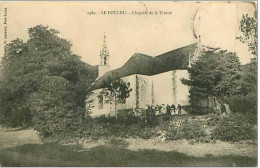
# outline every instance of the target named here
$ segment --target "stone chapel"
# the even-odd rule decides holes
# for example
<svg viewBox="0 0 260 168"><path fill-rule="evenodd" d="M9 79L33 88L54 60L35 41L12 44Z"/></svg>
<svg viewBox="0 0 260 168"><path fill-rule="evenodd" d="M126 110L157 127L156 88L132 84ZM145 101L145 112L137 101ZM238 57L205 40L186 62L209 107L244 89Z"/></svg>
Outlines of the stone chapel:
<svg viewBox="0 0 260 168"><path fill-rule="evenodd" d="M188 86L182 84L180 80L182 78L188 78L188 74L187 69L190 65L193 58L197 50L197 43L195 43L163 53L157 56L151 56L140 53L135 53L122 67L115 69L111 69L109 63L109 51L106 40L106 36L104 34L104 39L102 47L99 54L100 60L98 67L98 76L89 89L93 94L87 99L93 101L91 112L91 116L109 115L113 116L116 112L113 100L110 102L106 101L106 97L102 95L102 89L106 87L105 85L107 80L121 79L125 82L129 82L132 90L129 96L124 103L118 103L116 110L120 112L125 110L136 111L136 109L143 109L147 105L163 105L180 104L183 106L189 105L189 90Z"/></svg>

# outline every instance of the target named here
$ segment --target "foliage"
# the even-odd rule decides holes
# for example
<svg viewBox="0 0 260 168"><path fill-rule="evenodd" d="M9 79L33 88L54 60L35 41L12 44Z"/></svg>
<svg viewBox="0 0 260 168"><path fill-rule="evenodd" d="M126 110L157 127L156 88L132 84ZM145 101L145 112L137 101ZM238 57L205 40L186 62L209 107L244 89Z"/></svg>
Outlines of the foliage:
<svg viewBox="0 0 260 168"><path fill-rule="evenodd" d="M249 49L253 55L257 56L257 20L256 15L252 17L251 18L248 14L244 14L246 15L243 15L241 20L240 21L240 30L243 34L244 35L237 38L238 39L242 42L248 44Z"/></svg>
<svg viewBox="0 0 260 168"><path fill-rule="evenodd" d="M119 115L117 119L114 117L103 117L89 118L85 124L81 125L81 129L70 133L60 134L52 136L55 140L60 140L68 142L77 142L81 139L88 139L95 140L106 139L106 142L111 145L124 146L125 142L120 139L129 138L136 138L149 139L154 138L162 140L180 140L185 139L192 143L196 142L207 143L214 143L216 140L229 141L252 140L256 135L255 126L248 117L240 114L233 114L230 116L226 116L212 114L205 117L207 118L194 117L194 119L176 120L171 120L165 121L153 127L148 126L144 126L138 117L131 116L123 117ZM133 122L126 122L131 120Z"/></svg>
<svg viewBox="0 0 260 168"><path fill-rule="evenodd" d="M228 98L235 95L239 93L240 85L241 71L241 67L239 59L235 53L233 53L221 50L222 51L208 52L203 52L202 54L195 63L193 63L192 67L188 69L189 79L181 79L182 83L186 85L190 86L190 100L191 106L195 106L199 105L199 101L203 99L206 100L210 97L216 97L218 101L222 104L228 103Z"/></svg>
<svg viewBox="0 0 260 168"><path fill-rule="evenodd" d="M229 111L229 107L232 112L249 113L255 116L257 109L257 58L251 59L250 63L241 66L239 60L235 53L220 50L219 48L214 49L210 47L204 46L204 49L196 62L195 61L188 70L189 74L189 79L183 79L181 80L183 84L190 86L190 95L191 113L201 114L201 111L205 111L201 106L208 107L209 105L209 98L213 98L220 104L222 112ZM257 44L257 31L256 16L250 17L244 14L240 22L240 29L244 36L239 38L243 43L247 43L251 52L256 56ZM206 109L207 112L212 109Z"/></svg>
<svg viewBox="0 0 260 168"><path fill-rule="evenodd" d="M1 118L1 123L10 126L23 126L30 123L31 119L31 114L29 108L27 104L27 99L28 95L36 90L38 85L37 81L38 79L37 77L45 73L44 71L40 71L35 68L34 62L29 63L28 66L24 66L27 62L27 61L30 56L27 54L28 48L24 42L20 39L16 39L11 43L6 46L6 53L2 59L2 63L1 86ZM29 73L30 70L34 71L36 73Z"/></svg>
<svg viewBox="0 0 260 168"><path fill-rule="evenodd" d="M235 112L249 113L256 117L257 107L257 62L256 58L252 58L250 62L242 67L241 86L241 95L231 100L231 105L233 108ZM250 17L248 14L244 14L241 19L240 22L240 30L243 34L244 35L237 38L238 39L243 43L247 43L249 50L253 55L257 56L257 24L256 11L254 15L254 16Z"/></svg>
<svg viewBox="0 0 260 168"><path fill-rule="evenodd" d="M71 44L66 40L58 36L59 32L46 26L39 25L28 29L29 39L27 42L17 39L8 44L6 48L6 52L2 60L3 69L1 76L1 123L8 126L16 126L33 124L35 129L39 131L44 136L50 136L63 131L68 131L73 132L79 128L78 124L84 122L85 118L85 100L87 93L87 89L96 76L95 68L85 64L81 61L79 56L75 55L71 52Z"/></svg>
<svg viewBox="0 0 260 168"><path fill-rule="evenodd" d="M128 115L129 116L124 116L118 115L117 121L115 117L110 117L100 116L93 119L94 122L101 124L119 124L129 126L135 124L140 124L141 122L141 118L136 116Z"/></svg>
<svg viewBox="0 0 260 168"><path fill-rule="evenodd" d="M101 93L103 95L108 98L109 98L108 102L114 101L115 106L115 110L117 110L116 108L116 104L119 103L125 102L126 98L128 98L130 96L130 92L133 90L130 88L130 84L129 82L127 83L122 80L123 79L118 79L116 80L108 80L106 84L106 88L103 89Z"/></svg>
<svg viewBox="0 0 260 168"><path fill-rule="evenodd" d="M211 115L210 115L209 119L207 121L207 125L210 126L216 126L221 122L223 117L219 115L213 114Z"/></svg>
<svg viewBox="0 0 260 168"><path fill-rule="evenodd" d="M82 138L89 138L93 140L105 139L114 138L118 139L119 138L127 138L131 137L135 138L138 137L146 139L155 136L158 131L156 129L149 127L143 127L142 122L139 117L129 116L126 117L118 116L118 118L113 117L109 117L99 116L101 117L92 118L88 118L85 123L80 125L80 128L76 131L71 132L67 132L60 130L59 134L52 135L49 140L60 141L72 142L75 140L79 141L78 140Z"/></svg>
<svg viewBox="0 0 260 168"><path fill-rule="evenodd" d="M214 109L210 107L202 105L198 105L194 103L197 101L193 101L193 105L189 105L185 106L186 109L185 110L188 114L203 115L207 114L215 112L214 111ZM193 94L193 98L195 97Z"/></svg>
<svg viewBox="0 0 260 168"><path fill-rule="evenodd" d="M256 139L257 132L256 131L253 124L251 124L247 117L241 114L233 114L229 116L224 118L223 119L217 126L213 131L211 136L212 136L213 139L218 139L224 141L229 141L236 142L242 140L252 140Z"/></svg>
<svg viewBox="0 0 260 168"><path fill-rule="evenodd" d="M242 66L241 76L240 83L240 90L239 95L233 96L228 99L230 106L235 113L243 113L247 116L251 115L252 116L256 118L257 112L257 62L254 58L249 63Z"/></svg>
<svg viewBox="0 0 260 168"><path fill-rule="evenodd" d="M145 128L140 129L143 130L138 132L138 137L145 139L149 139L156 136L158 131L157 130L157 129L149 127L145 127Z"/></svg>
<svg viewBox="0 0 260 168"><path fill-rule="evenodd" d="M175 122L171 124L170 124L168 128L166 128L166 138L169 140L188 139L187 140L199 138L204 137L206 136L206 132L204 130L202 126L203 125L200 121L196 120L187 120L187 118L184 122L178 121L180 122Z"/></svg>
<svg viewBox="0 0 260 168"><path fill-rule="evenodd" d="M229 100L230 106L234 113L244 113L245 115L249 114L257 118L257 92L256 92L246 96L240 96L242 95L233 98Z"/></svg>

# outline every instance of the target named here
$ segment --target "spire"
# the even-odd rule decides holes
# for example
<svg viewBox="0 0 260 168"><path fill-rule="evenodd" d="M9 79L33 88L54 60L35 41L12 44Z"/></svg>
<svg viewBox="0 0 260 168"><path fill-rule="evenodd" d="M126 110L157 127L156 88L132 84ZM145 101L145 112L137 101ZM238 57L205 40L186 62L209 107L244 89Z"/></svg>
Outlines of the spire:
<svg viewBox="0 0 260 168"><path fill-rule="evenodd" d="M107 47L106 40L106 36L104 31L104 38L102 48L100 52L100 61L101 59L100 63L101 67L103 65L109 66L109 51Z"/></svg>
<svg viewBox="0 0 260 168"><path fill-rule="evenodd" d="M106 41L106 36L104 31L104 37L102 49L106 49L108 52Z"/></svg>

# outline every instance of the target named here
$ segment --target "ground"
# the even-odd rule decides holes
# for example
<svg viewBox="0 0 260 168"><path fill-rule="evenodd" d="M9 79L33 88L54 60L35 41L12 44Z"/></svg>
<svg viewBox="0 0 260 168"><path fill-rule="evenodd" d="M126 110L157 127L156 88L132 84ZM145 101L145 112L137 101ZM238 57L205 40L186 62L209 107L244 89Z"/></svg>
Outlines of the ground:
<svg viewBox="0 0 260 168"><path fill-rule="evenodd" d="M211 143L201 143L191 144L185 140L172 141L168 142L163 142L157 139L151 139L147 140L141 139L132 139L120 140L125 143L112 143L108 140L88 141L78 144L63 144L47 143L42 141L34 130L30 129L26 130L0 128L0 150L1 166L179 166L232 166L257 166L257 144L252 142L247 141L235 143L222 142L218 141L215 144Z"/></svg>

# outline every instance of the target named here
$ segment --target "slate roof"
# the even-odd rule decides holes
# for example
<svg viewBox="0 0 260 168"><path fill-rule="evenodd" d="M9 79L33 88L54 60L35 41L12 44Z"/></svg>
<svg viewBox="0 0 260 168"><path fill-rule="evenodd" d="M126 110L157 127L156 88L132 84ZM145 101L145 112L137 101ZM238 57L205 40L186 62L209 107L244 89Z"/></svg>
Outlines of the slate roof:
<svg viewBox="0 0 260 168"><path fill-rule="evenodd" d="M112 80L117 79L135 74L147 75L150 76L166 72L173 70L183 70L188 68L189 62L189 55L194 53L195 49L196 49L197 43L195 43L190 45L173 50L154 57L143 54L137 53L132 56L121 68L115 69L107 72L102 76L96 79L93 83L88 90L92 91L98 89L106 87L107 83L107 81L111 81Z"/></svg>

